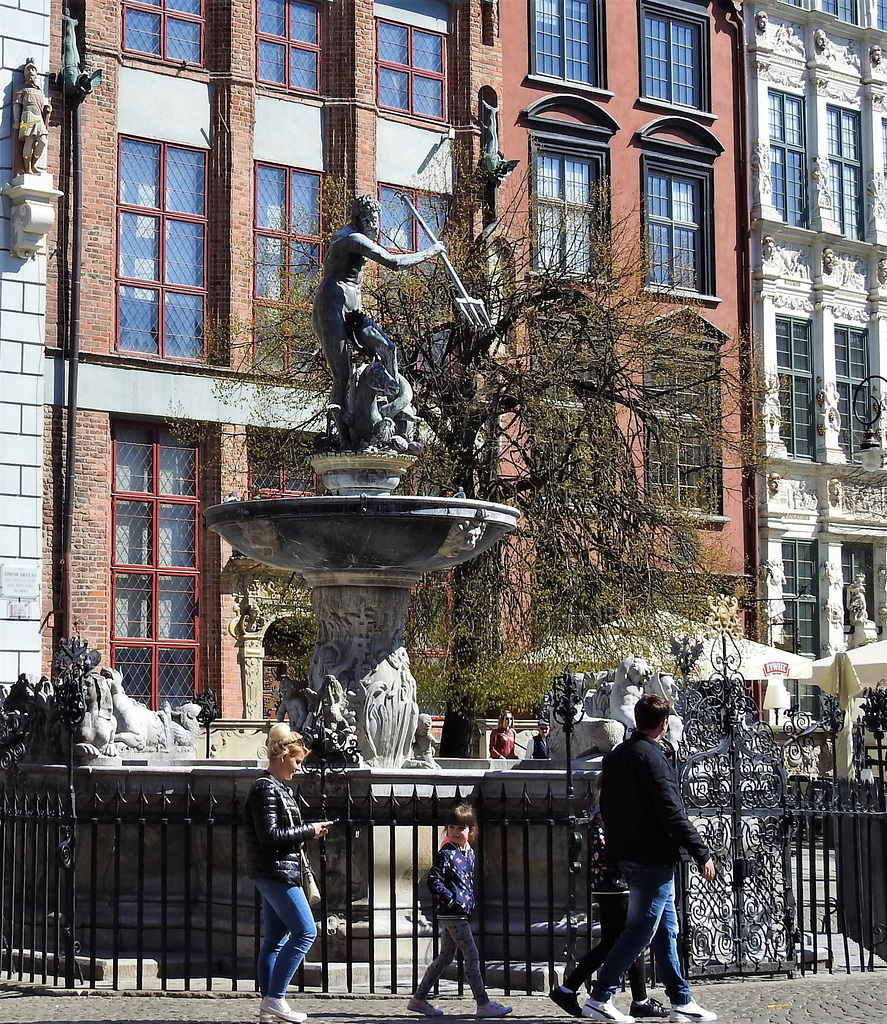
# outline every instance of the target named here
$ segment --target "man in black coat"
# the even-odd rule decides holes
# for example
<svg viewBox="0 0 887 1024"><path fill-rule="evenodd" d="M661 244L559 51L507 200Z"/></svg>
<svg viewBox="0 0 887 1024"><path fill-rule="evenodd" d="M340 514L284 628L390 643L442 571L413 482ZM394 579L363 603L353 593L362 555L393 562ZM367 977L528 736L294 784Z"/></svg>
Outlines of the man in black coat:
<svg viewBox="0 0 887 1024"><path fill-rule="evenodd" d="M620 1013L611 1000L631 965L649 944L671 1005L671 1022L711 1022L718 1017L694 1002L681 971L677 950L678 922L674 899L674 870L683 849L694 858L704 879L713 880L716 871L709 850L687 816L679 791L678 779L661 746L672 710L664 696L646 695L635 706L636 731L603 760L601 802L608 856L618 862L631 891L625 929L604 961L582 1015L603 1022L632 1022L634 1018Z"/></svg>

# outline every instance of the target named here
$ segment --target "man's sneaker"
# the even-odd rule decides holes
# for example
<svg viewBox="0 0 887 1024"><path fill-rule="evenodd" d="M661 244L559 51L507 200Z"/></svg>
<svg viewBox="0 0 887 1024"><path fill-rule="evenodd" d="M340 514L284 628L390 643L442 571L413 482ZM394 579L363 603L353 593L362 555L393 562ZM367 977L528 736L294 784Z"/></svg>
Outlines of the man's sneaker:
<svg viewBox="0 0 887 1024"><path fill-rule="evenodd" d="M611 998L604 1002L589 997L582 1008L582 1016L594 1020L606 1022L615 1022L615 1024L634 1024L636 1018L621 1013L614 1005Z"/></svg>
<svg viewBox="0 0 887 1024"><path fill-rule="evenodd" d="M494 1001L488 1001L487 1003L478 1005L476 1011L476 1018L485 1018L504 1017L512 1012L512 1007L505 1006Z"/></svg>
<svg viewBox="0 0 887 1024"><path fill-rule="evenodd" d="M408 1000L407 1009L430 1017L443 1015L443 1011L425 1000L413 996Z"/></svg>
<svg viewBox="0 0 887 1024"><path fill-rule="evenodd" d="M679 1024L687 1024L687 1022L713 1022L718 1019L716 1014L702 1007L692 999L684 1005L672 1005L669 1018L670 1022L679 1022Z"/></svg>
<svg viewBox="0 0 887 1024"><path fill-rule="evenodd" d="M580 1017L582 1013L577 997L576 993L561 986L556 986L549 992L549 998L558 1006L573 1016Z"/></svg>
<svg viewBox="0 0 887 1024"><path fill-rule="evenodd" d="M656 1018L667 1019L670 1015L670 1009L651 997L648 997L644 1002L632 1001L630 1008L630 1012L636 1019L649 1018Z"/></svg>

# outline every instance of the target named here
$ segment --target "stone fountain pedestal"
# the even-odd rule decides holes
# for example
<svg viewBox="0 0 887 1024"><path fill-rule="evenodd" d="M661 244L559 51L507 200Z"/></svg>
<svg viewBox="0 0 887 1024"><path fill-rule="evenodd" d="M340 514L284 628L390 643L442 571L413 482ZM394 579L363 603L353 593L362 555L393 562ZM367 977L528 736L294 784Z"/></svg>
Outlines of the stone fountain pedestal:
<svg viewBox="0 0 887 1024"><path fill-rule="evenodd" d="M375 452L318 455L312 462L330 494L319 496L229 502L205 510L204 522L249 558L302 575L310 590L319 633L309 669L309 687L318 697L317 719L327 733L339 731L347 718L353 720L360 754L367 766L398 769L408 759L418 717L415 682L403 642L411 591L426 572L445 571L484 552L516 526L520 513L510 506L467 499L391 494L415 459L409 456ZM340 686L348 710L327 697Z"/></svg>

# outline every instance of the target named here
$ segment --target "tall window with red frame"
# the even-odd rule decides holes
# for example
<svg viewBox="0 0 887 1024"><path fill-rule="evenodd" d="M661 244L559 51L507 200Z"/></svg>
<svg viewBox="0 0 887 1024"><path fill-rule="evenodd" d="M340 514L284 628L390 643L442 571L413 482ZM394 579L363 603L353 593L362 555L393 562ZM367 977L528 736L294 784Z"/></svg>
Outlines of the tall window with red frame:
<svg viewBox="0 0 887 1024"><path fill-rule="evenodd" d="M298 343L292 335L292 319L289 314L293 307L307 304L310 297L307 290L316 277L320 261L321 176L316 173L266 164L256 164L256 188L255 237L256 360L264 370L289 368L295 359L312 357L314 350L313 336L307 345Z"/></svg>
<svg viewBox="0 0 887 1024"><path fill-rule="evenodd" d="M174 705L191 698L196 689L198 660L197 453L195 447L182 444L162 428L149 425L117 424L113 436L113 480L112 503L113 545L111 570L113 602L111 646L112 664L123 673L127 693L158 708L165 699Z"/></svg>
<svg viewBox="0 0 887 1024"><path fill-rule="evenodd" d="M206 292L206 155L204 151L122 137L120 144L120 170L118 223L118 351L196 361L203 357Z"/></svg>
<svg viewBox="0 0 887 1024"><path fill-rule="evenodd" d="M123 5L123 48L127 51L152 55L166 60L202 66L203 33L204 17L203 0L126 0Z"/></svg>
<svg viewBox="0 0 887 1024"><path fill-rule="evenodd" d="M380 107L442 120L445 112L445 38L443 34L396 23L379 20L377 24L377 51L378 103Z"/></svg>
<svg viewBox="0 0 887 1024"><path fill-rule="evenodd" d="M257 0L257 78L261 82L281 85L294 90L319 92L320 31L318 7L314 4L291 0Z"/></svg>

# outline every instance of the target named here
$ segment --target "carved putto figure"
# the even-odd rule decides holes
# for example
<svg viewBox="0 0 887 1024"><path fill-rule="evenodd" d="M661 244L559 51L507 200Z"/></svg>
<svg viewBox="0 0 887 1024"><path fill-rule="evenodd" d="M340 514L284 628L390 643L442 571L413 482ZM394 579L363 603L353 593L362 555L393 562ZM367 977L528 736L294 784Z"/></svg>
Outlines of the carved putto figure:
<svg viewBox="0 0 887 1024"><path fill-rule="evenodd" d="M23 67L24 86L13 95L13 122L20 148L20 155L23 174L39 174L38 162L46 149L48 134L48 121L52 108L51 103L41 90L37 81L37 68L33 58L28 58Z"/></svg>
<svg viewBox="0 0 887 1024"><path fill-rule="evenodd" d="M435 769L439 767L434 758L436 745L431 731L432 725L432 715L422 712L418 717L415 733L411 744L412 758L411 767L425 767Z"/></svg>

